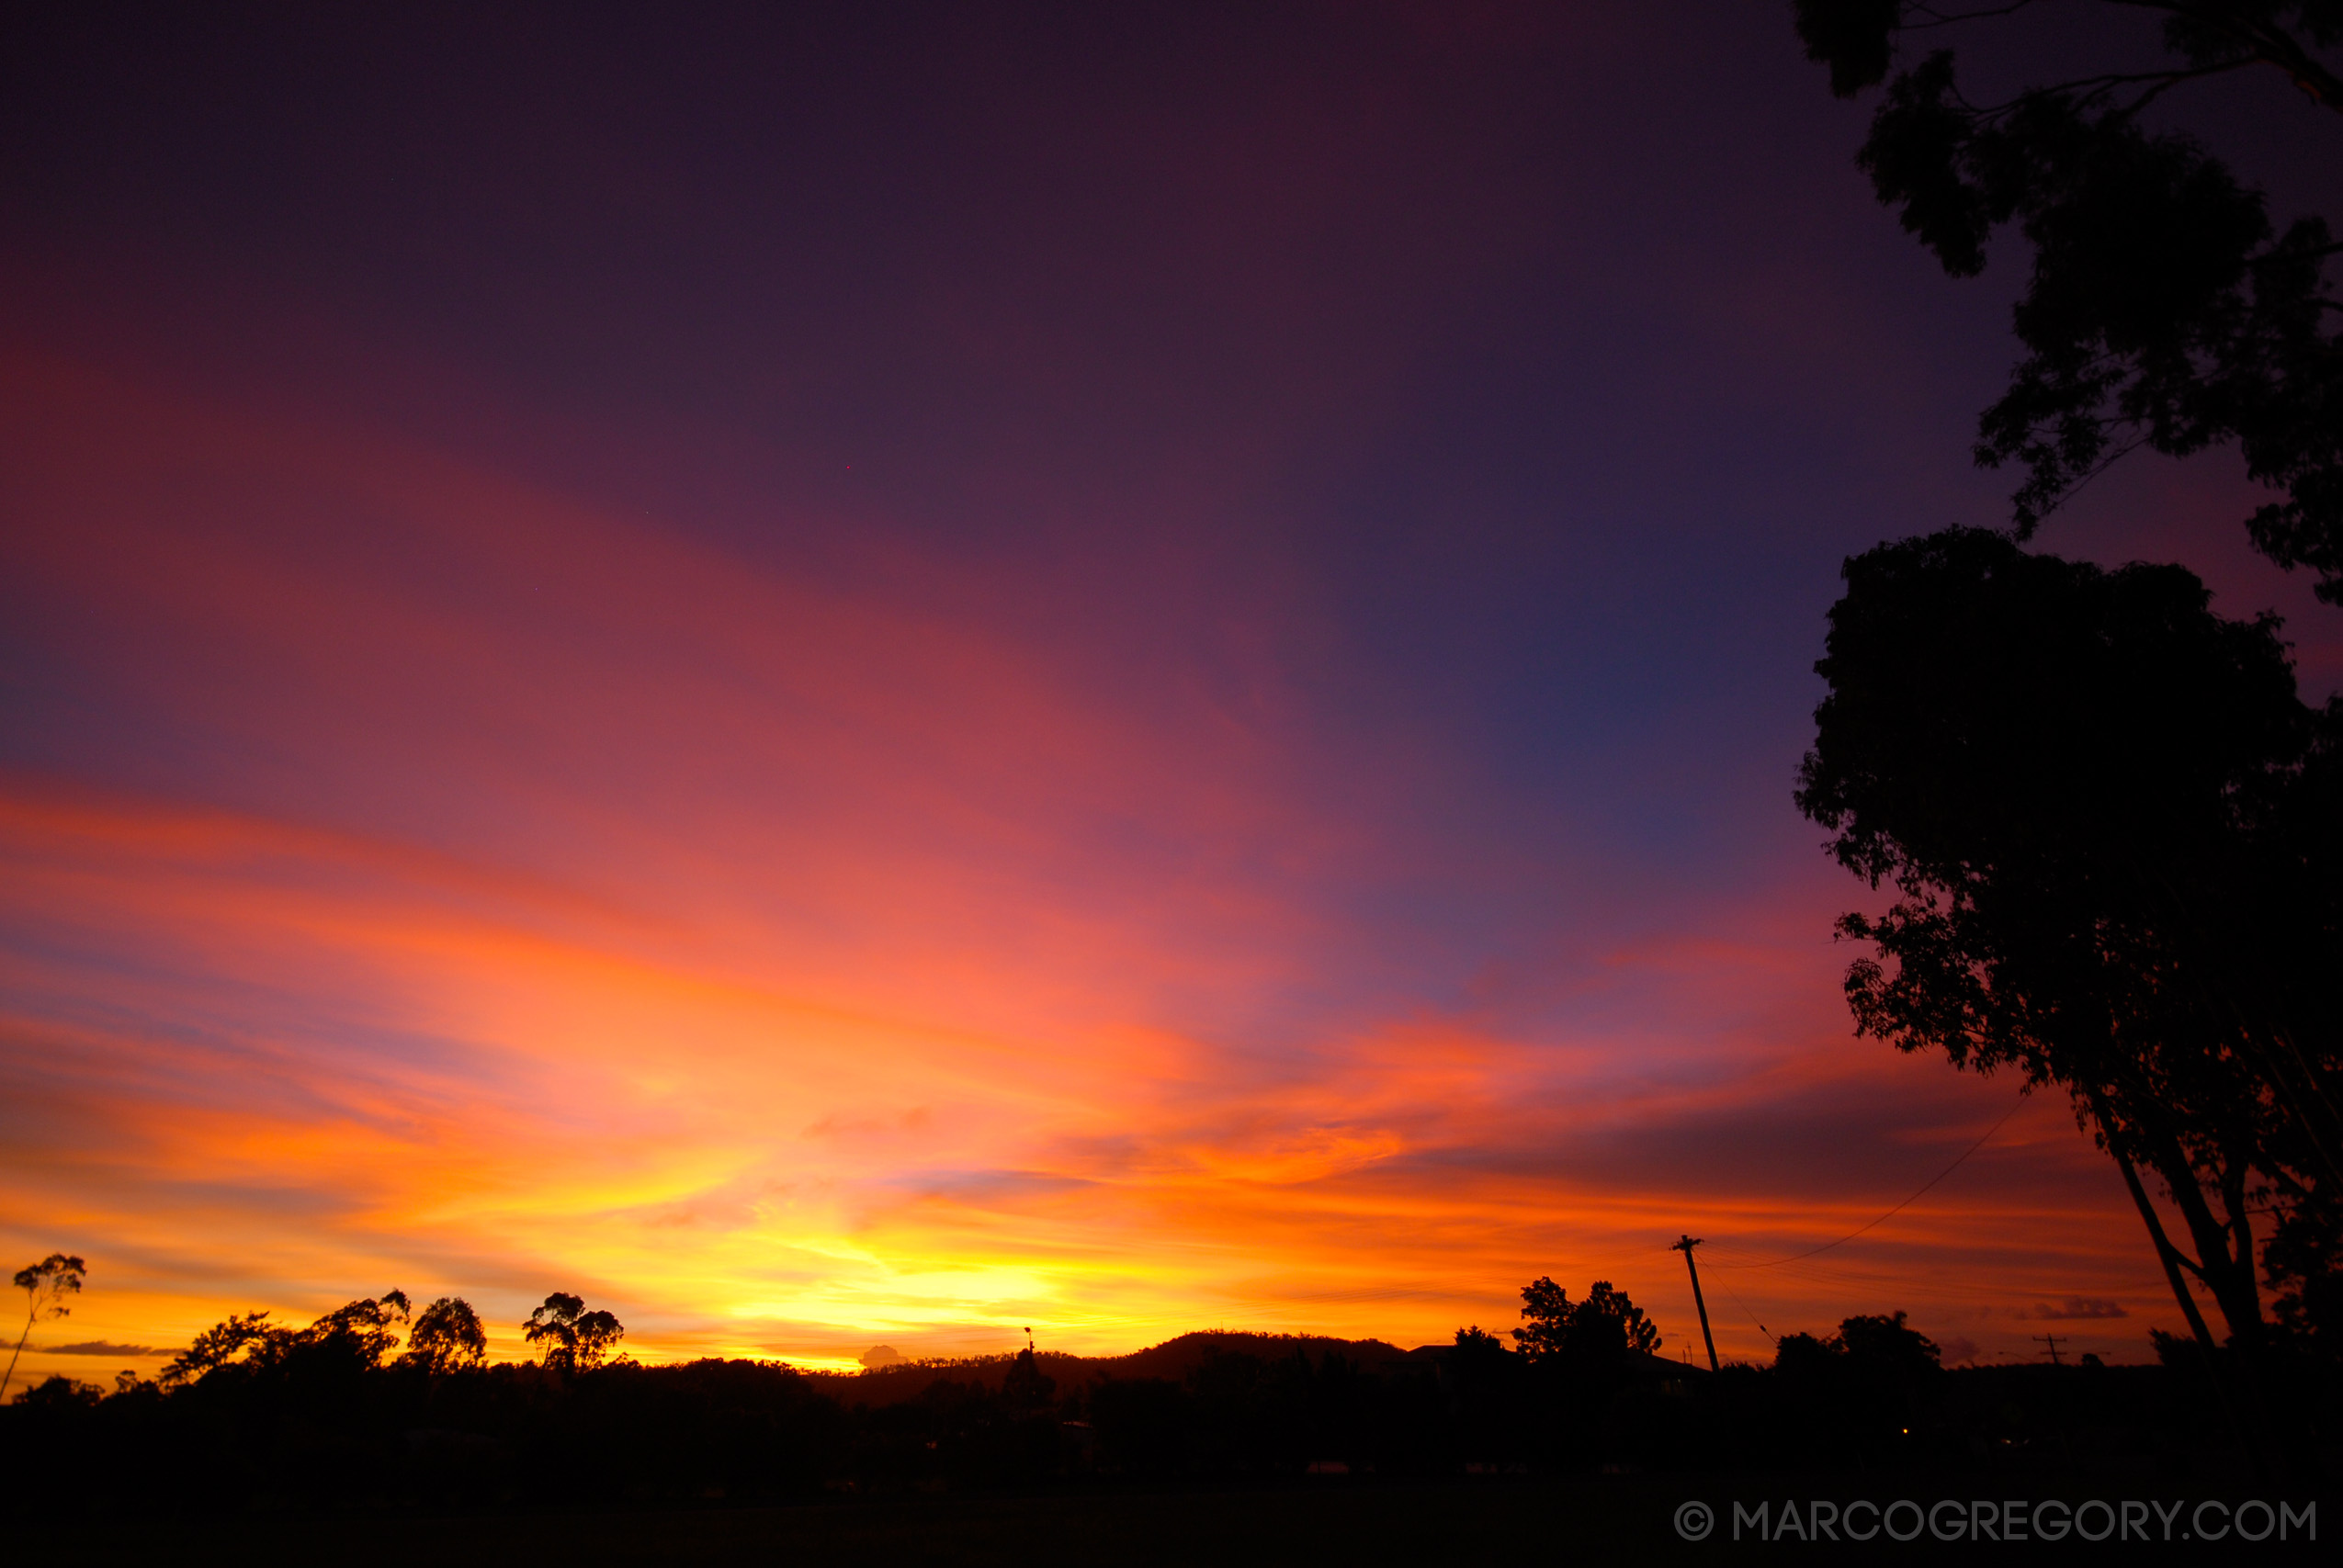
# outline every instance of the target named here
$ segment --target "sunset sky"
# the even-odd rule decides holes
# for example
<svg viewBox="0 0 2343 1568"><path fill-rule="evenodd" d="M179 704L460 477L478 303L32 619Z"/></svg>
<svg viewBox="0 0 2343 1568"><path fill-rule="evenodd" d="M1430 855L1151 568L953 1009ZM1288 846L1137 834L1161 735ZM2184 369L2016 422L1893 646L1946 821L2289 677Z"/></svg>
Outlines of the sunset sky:
<svg viewBox="0 0 2343 1568"><path fill-rule="evenodd" d="M1851 1038L1830 920L1868 899L1790 805L1840 559L1885 537L2001 518L2010 477L1971 469L1969 434L2008 368L2010 266L1955 284L1875 204L1851 162L1868 108L1833 101L1776 6L700 6L66 8L16 21L0 68L0 1234L9 1269L63 1249L91 1265L72 1318L34 1327L33 1372L145 1371L232 1310L308 1317L387 1288L476 1303L503 1357L549 1290L616 1310L645 1360L726 1353L842 1366L878 1341L911 1355L1135 1348L1199 1326L1445 1341L1460 1324L1511 1327L1527 1279L1625 1288L1681 1354L1700 1333L1675 1237L1696 1234L1720 1351L1769 1356L1766 1336L1901 1307L1956 1356L2032 1355L2043 1332L2126 1359L2177 1317L2121 1183L2059 1101ZM2223 455L2126 466L2044 530L2045 549L2189 562L2231 614L2284 613L2311 697L2343 684L2343 616L2245 548L2241 468ZM2334 119L2245 90L2204 101L2284 208L2343 166ZM1907 1199L2015 1108L1989 1142L1922 1199L1845 1247L1783 1266Z"/></svg>

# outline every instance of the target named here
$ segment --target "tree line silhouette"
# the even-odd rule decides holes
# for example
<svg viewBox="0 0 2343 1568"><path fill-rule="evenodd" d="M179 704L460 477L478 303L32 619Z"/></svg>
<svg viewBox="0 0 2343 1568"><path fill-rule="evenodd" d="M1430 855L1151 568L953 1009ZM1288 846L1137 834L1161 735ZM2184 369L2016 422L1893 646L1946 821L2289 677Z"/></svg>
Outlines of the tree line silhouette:
<svg viewBox="0 0 2343 1568"><path fill-rule="evenodd" d="M2215 1430L2202 1379L2162 1366L1943 1368L1937 1347L1897 1314L1850 1317L1829 1337L1788 1336L1769 1365L1733 1364L1717 1373L1659 1355L1660 1331L1625 1294L1599 1280L1579 1299L1545 1277L1522 1289L1522 1325L1502 1335L1466 1325L1449 1343L1404 1350L1384 1343L1227 1332L1191 1334L1128 1356L1088 1359L1024 1348L1013 1355L898 1362L848 1376L740 1359L647 1366L611 1352L624 1333L615 1315L556 1292L524 1324L535 1359L490 1364L478 1313L458 1297L413 1310L401 1291L351 1302L299 1329L241 1313L203 1332L152 1381L124 1372L111 1390L52 1376L0 1407L0 1488L49 1500L80 1498L130 1510L286 1506L440 1507L527 1503L743 1500L976 1487L1181 1482L1333 1483L1332 1477L1469 1476L1619 1469L1995 1464L2012 1452L2188 1454Z"/></svg>

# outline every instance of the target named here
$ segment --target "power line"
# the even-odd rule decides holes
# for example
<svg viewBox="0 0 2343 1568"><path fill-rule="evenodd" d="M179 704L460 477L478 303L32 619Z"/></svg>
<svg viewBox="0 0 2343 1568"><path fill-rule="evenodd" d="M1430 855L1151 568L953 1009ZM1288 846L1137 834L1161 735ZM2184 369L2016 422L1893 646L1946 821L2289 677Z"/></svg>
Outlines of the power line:
<svg viewBox="0 0 2343 1568"><path fill-rule="evenodd" d="M1840 1246L1868 1232L1907 1207L1948 1177L1989 1140L2024 1104L2022 1098L1954 1160L1928 1182L1897 1204L1858 1229L1822 1246L1790 1257L1756 1263L1737 1265L1720 1263L1714 1267L1749 1269L1777 1267L1814 1257Z"/></svg>
<svg viewBox="0 0 2343 1568"><path fill-rule="evenodd" d="M1729 1283L1718 1280L1719 1286L1734 1303L1749 1319L1771 1343L1779 1344L1779 1337L1773 1335L1757 1315L1730 1287Z"/></svg>

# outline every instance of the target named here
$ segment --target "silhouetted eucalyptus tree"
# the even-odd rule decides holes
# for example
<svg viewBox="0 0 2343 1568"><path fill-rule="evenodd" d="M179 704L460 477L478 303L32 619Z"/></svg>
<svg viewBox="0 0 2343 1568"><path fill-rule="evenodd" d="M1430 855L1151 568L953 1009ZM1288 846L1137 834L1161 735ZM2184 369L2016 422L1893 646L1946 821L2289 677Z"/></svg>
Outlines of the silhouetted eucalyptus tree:
<svg viewBox="0 0 2343 1568"><path fill-rule="evenodd" d="M1847 98L1885 82L1885 94L1859 157L1880 197L1956 277L1981 272L1993 232L2012 222L2032 252L2032 271L2012 322L2025 352L2004 395L1982 414L1975 455L1983 466L2018 460L2028 475L2012 500L2019 537L2107 464L2142 445L2175 456L2234 442L2253 478L2283 493L2247 520L2255 547L2282 565L2314 570L2322 599L2343 604L2343 340L2324 269L2338 248L2323 217L2303 217L2277 230L2262 196L2190 137L2144 124L2143 112L2186 82L2258 69L2305 104L2343 112L2343 77L2320 51L2343 39L2343 0L2109 0L2117 12L2162 14L2168 62L2159 69L2113 69L2026 90L2001 103L1973 104L1958 87L1953 52L1940 47L1896 71L1902 42L1937 43L1948 20L1985 24L2027 8L2026 0L1950 13L1906 0L1796 0L1797 28L1810 57L1829 66L1831 90Z"/></svg>
<svg viewBox="0 0 2343 1568"><path fill-rule="evenodd" d="M1545 1276L1522 1288L1524 1326L1511 1331L1514 1339L1530 1362L1593 1365L1624 1359L1629 1353L1656 1354L1662 1340L1658 1330L1624 1292L1617 1292L1606 1281L1594 1281L1586 1299L1573 1304L1563 1287Z"/></svg>
<svg viewBox="0 0 2343 1568"><path fill-rule="evenodd" d="M487 1355L484 1330L473 1308L462 1298L441 1297L424 1308L414 1318L403 1363L419 1367L436 1375L481 1365Z"/></svg>
<svg viewBox="0 0 2343 1568"><path fill-rule="evenodd" d="M400 1345L396 1327L406 1323L411 1304L402 1292L393 1289L382 1296L348 1303L299 1330L269 1324L267 1310L233 1315L198 1335L191 1346L165 1366L158 1381L171 1389L198 1381L218 1369L233 1366L257 1372L282 1371L297 1365L314 1371L345 1373L373 1371Z"/></svg>
<svg viewBox="0 0 2343 1568"><path fill-rule="evenodd" d="M544 1365L560 1371L586 1371L597 1366L612 1346L623 1337L624 1330L618 1320L606 1310L587 1311L581 1296L558 1292L549 1295L523 1326L525 1337L531 1344L542 1344Z"/></svg>
<svg viewBox="0 0 2343 1568"><path fill-rule="evenodd" d="M257 1349L251 1359L259 1361L273 1360L275 1350L294 1332L267 1323L270 1313L265 1310L232 1316L198 1335L192 1344L164 1366L157 1380L166 1388L175 1388L198 1380L217 1368L233 1363Z"/></svg>
<svg viewBox="0 0 2343 1568"><path fill-rule="evenodd" d="M81 1258L54 1252L41 1261L17 1271L13 1279L14 1285L28 1294L27 1317L6 1374L0 1376L0 1397L4 1397L33 1325L42 1318L62 1318L71 1313L62 1298L80 1292L86 1273L86 1265Z"/></svg>
<svg viewBox="0 0 2343 1568"><path fill-rule="evenodd" d="M1844 916L1841 935L1875 944L1845 981L1858 1032L1987 1073L2004 1066L2069 1092L2077 1118L2117 1161L2192 1329L2212 1343L2183 1275L2204 1285L2244 1355L2257 1357L2266 1331L2256 1279L2257 1239L2274 1241L2260 1261L2300 1314L2331 1311L2338 1148L2337 1073L2343 1011L2343 855L2338 855L2336 745L2343 706L2322 716L2301 703L2274 618L2231 622L2211 613L2204 586L2182 568L2135 565L2114 571L2030 554L1992 532L1954 529L1851 558L1819 672L1829 683L1796 798L1802 811L1837 834L1829 848L1849 870L1899 895L1885 912ZM2187 1227L2191 1251L2170 1239L2137 1174L2144 1166L2163 1180Z"/></svg>
<svg viewBox="0 0 2343 1568"><path fill-rule="evenodd" d="M296 1343L329 1348L357 1365L367 1368L378 1367L400 1344L397 1327L407 1324L411 1305L403 1292L394 1289L381 1298L355 1301L323 1316L296 1337Z"/></svg>

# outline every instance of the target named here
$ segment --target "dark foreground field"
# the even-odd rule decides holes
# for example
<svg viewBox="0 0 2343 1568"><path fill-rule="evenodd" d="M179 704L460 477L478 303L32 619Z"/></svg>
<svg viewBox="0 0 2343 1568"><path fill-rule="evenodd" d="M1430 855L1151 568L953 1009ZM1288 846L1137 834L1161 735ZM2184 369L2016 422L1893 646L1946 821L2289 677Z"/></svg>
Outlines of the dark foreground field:
<svg viewBox="0 0 2343 1568"><path fill-rule="evenodd" d="M167 1384L124 1379L114 1393L51 1378L0 1410L0 1553L51 1568L108 1563L561 1564L629 1563L1527 1564L1755 1561L2329 1560L2343 1518L2324 1495L2343 1469L2331 1444L2332 1383L2306 1374L2278 1421L2244 1444L2198 1359L2178 1365L1941 1368L1932 1347L1894 1317L1851 1319L1828 1341L1792 1337L1771 1366L1704 1371L1613 1346L1603 1356L1518 1356L1483 1334L1421 1348L1262 1336L1194 1335L1106 1362L1034 1353L825 1378L759 1362L439 1368L384 1358L357 1338L309 1331ZM2006 1539L2018 1498L2099 1507L2100 1517L2055 1540ZM2269 1540L2187 1540L2202 1501L2224 1523L2249 1498L2289 1505L2290 1527L2262 1506ZM1826 1539L1825 1522L1868 1503L1870 1540ZM1770 1525L1736 1533L1734 1503L1767 1506ZM1710 1510L1711 1530L1679 1533L1685 1506ZM1889 1540L1888 1506L1902 1506L1905 1540Z"/></svg>
<svg viewBox="0 0 2343 1568"><path fill-rule="evenodd" d="M1058 1492L853 1499L778 1506L499 1512L448 1516L274 1515L45 1525L12 1531L10 1560L78 1565L123 1563L541 1564L996 1564L1032 1568L1081 1564L1581 1564L1692 1562L2028 1561L2332 1562L2335 1547L2291 1531L2289 1541L2003 1541L1819 1542L1731 1539L1727 1498L1965 1496L1978 1479L1885 1478L1876 1473L1839 1478L1803 1476L1769 1488L1760 1478L1590 1477L1387 1484L1334 1478L1308 1484L1239 1489ZM1716 1505L1721 1522L1706 1540L1684 1541L1675 1529L1676 1510L1692 1497ZM2145 1489L2104 1478L2061 1491L2121 1498ZM2320 1526L2337 1517L2322 1503Z"/></svg>

